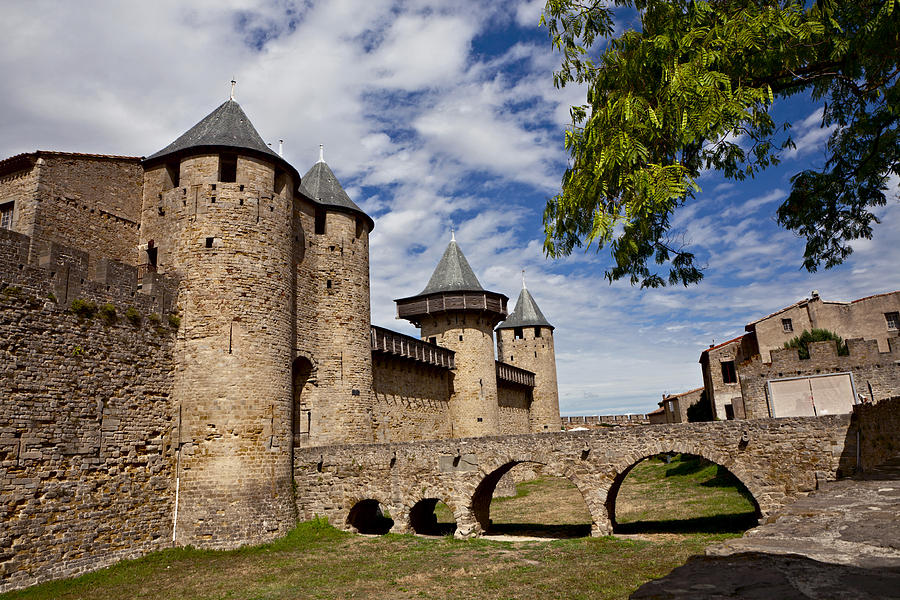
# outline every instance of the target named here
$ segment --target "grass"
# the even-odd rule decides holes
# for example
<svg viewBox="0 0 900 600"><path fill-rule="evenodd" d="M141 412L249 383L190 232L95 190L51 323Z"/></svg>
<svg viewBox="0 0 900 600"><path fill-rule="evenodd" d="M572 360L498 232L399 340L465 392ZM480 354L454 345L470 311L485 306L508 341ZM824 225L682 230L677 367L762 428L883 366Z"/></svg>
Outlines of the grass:
<svg viewBox="0 0 900 600"><path fill-rule="evenodd" d="M122 598L149 599L302 599L363 598L372 599L465 598L474 600L532 598L625 598L645 581L661 577L712 542L736 535L727 531L651 534L635 539L610 537L531 542L506 542L484 539L461 541L448 537L422 537L409 535L359 536L339 531L320 520L300 524L288 536L270 544L226 552L186 548L165 550L71 580L54 582L0 596L1 600L118 600ZM728 504L735 511L744 497L708 466L684 460L668 465L650 459L635 467L620 491L620 522L700 519ZM521 484L517 497L492 502L492 519L499 525L533 521L550 527L589 524L582 496L567 481L547 478ZM440 522L453 520L447 509L439 504L436 510ZM648 498L647 507L637 502L642 496ZM739 500L721 500L729 494Z"/></svg>

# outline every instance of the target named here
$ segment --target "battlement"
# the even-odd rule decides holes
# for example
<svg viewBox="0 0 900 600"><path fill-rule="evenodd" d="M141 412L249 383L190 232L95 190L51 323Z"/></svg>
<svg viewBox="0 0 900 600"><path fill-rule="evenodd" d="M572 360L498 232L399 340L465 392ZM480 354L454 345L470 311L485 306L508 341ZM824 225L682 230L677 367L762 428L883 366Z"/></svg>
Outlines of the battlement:
<svg viewBox="0 0 900 600"><path fill-rule="evenodd" d="M130 306L147 313L164 314L170 312L174 304L174 295L171 290L172 286L155 273L147 273L139 280L137 267L107 258L98 258L94 272L90 270L91 256L87 252L53 242L38 243L28 236L10 230L0 229L0 280L8 286L23 286L66 305L76 299Z"/></svg>
<svg viewBox="0 0 900 600"><path fill-rule="evenodd" d="M839 355L836 342L832 341L813 342L809 344L809 358L801 359L797 348L782 348L771 351L771 362L767 363L762 362L761 356L756 355L741 365L742 373L749 369L753 369L757 365L762 365L768 370L774 370L791 371L808 368L810 364L825 365L844 365L848 367L875 364L886 364L900 359L900 338L888 338L889 352L880 352L877 340L866 340L858 338L847 340L848 355Z"/></svg>

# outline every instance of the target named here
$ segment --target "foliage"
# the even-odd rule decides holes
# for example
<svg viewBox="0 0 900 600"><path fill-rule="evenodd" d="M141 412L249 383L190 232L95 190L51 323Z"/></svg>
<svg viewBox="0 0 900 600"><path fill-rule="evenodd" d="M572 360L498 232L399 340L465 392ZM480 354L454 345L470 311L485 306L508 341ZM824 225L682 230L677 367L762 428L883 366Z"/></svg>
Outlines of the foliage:
<svg viewBox="0 0 900 600"><path fill-rule="evenodd" d="M94 302L82 300L77 298L72 301L70 308L71 312L81 319L92 319L97 312L97 306Z"/></svg>
<svg viewBox="0 0 900 600"><path fill-rule="evenodd" d="M130 307L126 310L125 315L126 319L134 326L136 327L140 326L142 319L141 313L133 307Z"/></svg>
<svg viewBox="0 0 900 600"><path fill-rule="evenodd" d="M688 422L698 422L713 421L713 416L712 409L707 392L705 388L701 393L700 399L695 403L689 406L686 411Z"/></svg>
<svg viewBox="0 0 900 600"><path fill-rule="evenodd" d="M799 335L784 343L784 348L798 348L799 359L806 359L810 358L808 345L812 342L829 341L835 341L837 345L838 355L849 355L849 349L845 341L838 335L830 330L814 328L811 331L805 330Z"/></svg>
<svg viewBox="0 0 900 600"><path fill-rule="evenodd" d="M152 313L148 316L148 320L155 326L158 326L161 322L161 318L158 314L154 313Z"/></svg>
<svg viewBox="0 0 900 600"><path fill-rule="evenodd" d="M175 314L169 314L168 319L169 324L172 329L177 329L180 327L181 321L180 317Z"/></svg>
<svg viewBox="0 0 900 600"><path fill-rule="evenodd" d="M116 309L114 305L110 303L104 303L98 307L98 312L101 318L107 325L111 325L115 323L117 319Z"/></svg>
<svg viewBox="0 0 900 600"><path fill-rule="evenodd" d="M554 80L559 88L573 81L588 85L587 104L571 108L572 124L566 133L565 146L572 160L563 177L561 193L549 200L544 215L546 253L552 257L564 256L586 243L609 248L616 264L605 274L610 281L626 278L645 287L695 283L703 277L692 253L670 234L670 217L698 192L697 178L704 169L713 169L739 181L779 162L781 150L794 147L789 123L776 121L769 111L775 100L806 92L823 105L821 127L831 128L824 167L795 174L790 195L777 212L778 223L807 239L803 266L810 271L839 264L851 253L851 240L872 237L872 224L879 222L872 209L885 204L887 176L900 174L900 92L898 85L900 46L900 0L780 0L615 0L615 5L638 9L642 28L614 37L612 4L603 0L547 0L541 20L563 60ZM607 40L601 52L590 50Z"/></svg>

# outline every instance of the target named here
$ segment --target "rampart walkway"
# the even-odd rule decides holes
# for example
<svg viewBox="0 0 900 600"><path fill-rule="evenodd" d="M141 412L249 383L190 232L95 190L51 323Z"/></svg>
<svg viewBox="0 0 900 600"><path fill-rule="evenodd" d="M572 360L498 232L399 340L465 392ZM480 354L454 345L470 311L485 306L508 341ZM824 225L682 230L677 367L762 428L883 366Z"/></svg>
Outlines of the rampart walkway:
<svg viewBox="0 0 900 600"><path fill-rule="evenodd" d="M296 449L294 462L298 515L300 520L325 515L336 527L364 529L366 521L377 516L378 505L389 511L395 532L418 531L427 524L421 519L430 517L434 502L444 501L454 513L458 538L478 535L488 528L490 503L497 481L514 466L525 463L540 465L546 475L568 478L580 491L592 516L592 535L612 534L615 527L615 502L619 487L633 466L645 458L665 451L697 455L728 468L744 485L755 500L760 516L764 517L827 480L853 472L856 467L856 431L850 425L850 416L822 417L682 424L543 434L473 438L397 444L335 446Z"/></svg>

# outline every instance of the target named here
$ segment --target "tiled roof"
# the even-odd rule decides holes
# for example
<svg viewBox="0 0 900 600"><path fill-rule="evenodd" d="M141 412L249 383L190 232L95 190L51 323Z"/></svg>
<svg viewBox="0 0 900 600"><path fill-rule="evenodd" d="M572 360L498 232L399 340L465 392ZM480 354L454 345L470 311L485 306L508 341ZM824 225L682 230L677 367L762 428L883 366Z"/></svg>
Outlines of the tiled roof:
<svg viewBox="0 0 900 600"><path fill-rule="evenodd" d="M505 321L500 324L496 329L504 329L533 326L553 327L543 315L529 291L523 286L519 296L514 310Z"/></svg>
<svg viewBox="0 0 900 600"><path fill-rule="evenodd" d="M425 288L419 295L423 295L440 292L451 291L483 291L482 287L455 240L451 240Z"/></svg>
<svg viewBox="0 0 900 600"><path fill-rule="evenodd" d="M191 148L217 146L247 149L271 156L281 162L286 162L265 143L238 103L233 100L227 100L199 122L169 145L145 159L151 161Z"/></svg>

